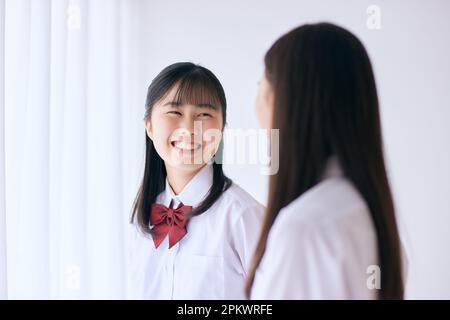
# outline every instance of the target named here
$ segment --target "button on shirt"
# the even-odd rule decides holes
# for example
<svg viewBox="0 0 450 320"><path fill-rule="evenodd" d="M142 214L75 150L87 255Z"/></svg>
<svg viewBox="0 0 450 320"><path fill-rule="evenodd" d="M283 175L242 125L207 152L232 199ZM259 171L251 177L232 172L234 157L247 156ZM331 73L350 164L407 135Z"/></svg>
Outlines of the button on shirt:
<svg viewBox="0 0 450 320"><path fill-rule="evenodd" d="M262 222L264 208L245 191L237 185L233 183L209 209L200 215L191 217L187 225L187 234L170 249L167 236L156 250L151 236L144 234L136 228L131 242L130 259L130 280L132 297L138 299L244 299L244 283L259 236ZM156 202L169 207L172 200L174 209L181 203L195 207L206 197L213 182L213 165L207 164L192 178L179 195L175 195L166 179L166 188L157 198Z"/></svg>

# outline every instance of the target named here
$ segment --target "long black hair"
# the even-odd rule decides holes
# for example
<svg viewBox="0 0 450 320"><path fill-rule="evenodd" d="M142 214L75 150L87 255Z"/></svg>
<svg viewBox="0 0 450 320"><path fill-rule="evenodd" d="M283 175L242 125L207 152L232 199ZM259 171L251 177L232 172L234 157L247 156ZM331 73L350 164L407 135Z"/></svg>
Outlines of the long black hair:
<svg viewBox="0 0 450 320"><path fill-rule="evenodd" d="M270 177L268 204L262 231L246 286L247 295L249 296L257 267L263 257L269 232L280 210L319 182L328 159L332 156L336 156L346 177L352 182L367 203L375 229L377 238L379 263L382 272L379 299L403 299L403 282L401 268L400 248L393 201L384 163L378 97L371 63L362 43L350 32L340 27L327 23L318 23L299 27L289 32L276 41L265 55L265 74L274 93L273 128L279 128L279 172Z"/></svg>
<svg viewBox="0 0 450 320"><path fill-rule="evenodd" d="M222 113L224 127L226 123L226 97L222 86L214 74L206 68L189 62L180 62L171 65L162 70L151 83L148 89L145 107L144 121L150 118L153 106L167 95L172 88L177 85L177 91L175 95L175 101L180 104L190 104L197 105L206 103L220 106ZM157 152L152 141L145 131L146 147L144 176L133 205L131 223L136 223L143 233L151 234L150 219L151 205L155 202L157 197L165 188L166 170L164 162ZM223 148L223 139L213 160L213 183L205 199L191 212L192 216L201 214L207 210L216 202L223 192L231 186L232 181L224 174L220 158Z"/></svg>

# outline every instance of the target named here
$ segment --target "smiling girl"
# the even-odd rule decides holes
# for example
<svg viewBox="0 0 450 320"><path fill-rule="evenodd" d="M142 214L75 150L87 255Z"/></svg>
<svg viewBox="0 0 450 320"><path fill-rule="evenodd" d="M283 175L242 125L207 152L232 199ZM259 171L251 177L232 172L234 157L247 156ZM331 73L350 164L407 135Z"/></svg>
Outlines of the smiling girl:
<svg viewBox="0 0 450 320"><path fill-rule="evenodd" d="M175 63L162 70L149 86L145 108L144 124L146 133L146 154L144 176L134 204L132 221L137 227L131 250L131 293L134 298L157 299L244 299L243 285L259 233L262 221L263 207L246 192L224 175L221 163L217 161L223 147L221 137L226 121L226 101L223 88L212 72L205 68L191 63Z"/></svg>

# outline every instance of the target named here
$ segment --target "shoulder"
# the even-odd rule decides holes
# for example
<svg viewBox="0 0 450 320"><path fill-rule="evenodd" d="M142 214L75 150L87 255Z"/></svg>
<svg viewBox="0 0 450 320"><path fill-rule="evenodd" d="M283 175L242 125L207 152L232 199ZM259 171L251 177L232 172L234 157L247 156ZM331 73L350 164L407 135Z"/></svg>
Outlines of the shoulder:
<svg viewBox="0 0 450 320"><path fill-rule="evenodd" d="M324 180L293 201L287 206L282 209L275 221L271 231L272 237L277 237L277 243L284 240L291 243L293 237L298 240L301 238L310 241L316 240L329 242L326 239L333 239L336 244L340 243L344 247L346 241L355 241L354 237L364 237L373 238L374 232L370 212L363 198L352 184L345 177L337 177ZM335 241L339 239L343 241Z"/></svg>
<svg viewBox="0 0 450 320"><path fill-rule="evenodd" d="M128 225L126 231L128 244L132 247L143 246L141 245L147 246L149 242L152 242L152 238L150 234L145 233L137 224L138 223L134 222Z"/></svg>
<svg viewBox="0 0 450 320"><path fill-rule="evenodd" d="M229 188L224 192L222 196L222 200L225 204L230 206L234 208L234 209L243 210L253 209L257 211L264 211L263 205L253 198L253 196L234 182L233 182Z"/></svg>
<svg viewBox="0 0 450 320"><path fill-rule="evenodd" d="M224 192L216 205L221 211L225 211L229 221L234 224L239 220L258 220L262 221L265 209L263 205L253 198L253 196L237 184L233 182L231 186Z"/></svg>
<svg viewBox="0 0 450 320"><path fill-rule="evenodd" d="M377 247L376 236L369 210L364 200L350 182L343 177L337 177L324 180L306 192L280 211L269 233L266 251L263 258L260 270L266 277L260 278L256 292L266 297L271 297L297 299L351 299L372 298L373 292L368 292L366 284L368 266L377 264ZM277 279L274 286L265 279Z"/></svg>
<svg viewBox="0 0 450 320"><path fill-rule="evenodd" d="M344 222L359 217L368 217L369 211L365 201L350 181L343 177L326 179L315 186L293 201L281 210L279 217L293 222L295 221L301 224L309 224L324 225L330 223L334 223Z"/></svg>

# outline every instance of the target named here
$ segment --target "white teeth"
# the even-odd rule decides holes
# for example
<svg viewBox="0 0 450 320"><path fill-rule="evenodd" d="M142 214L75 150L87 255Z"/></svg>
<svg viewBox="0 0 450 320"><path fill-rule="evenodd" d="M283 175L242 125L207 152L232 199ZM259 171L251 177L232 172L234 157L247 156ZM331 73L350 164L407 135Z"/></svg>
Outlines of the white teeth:
<svg viewBox="0 0 450 320"><path fill-rule="evenodd" d="M172 144L175 147L179 149L188 150L190 151L198 149L201 147L201 144L195 143L189 143L177 141L173 141Z"/></svg>

